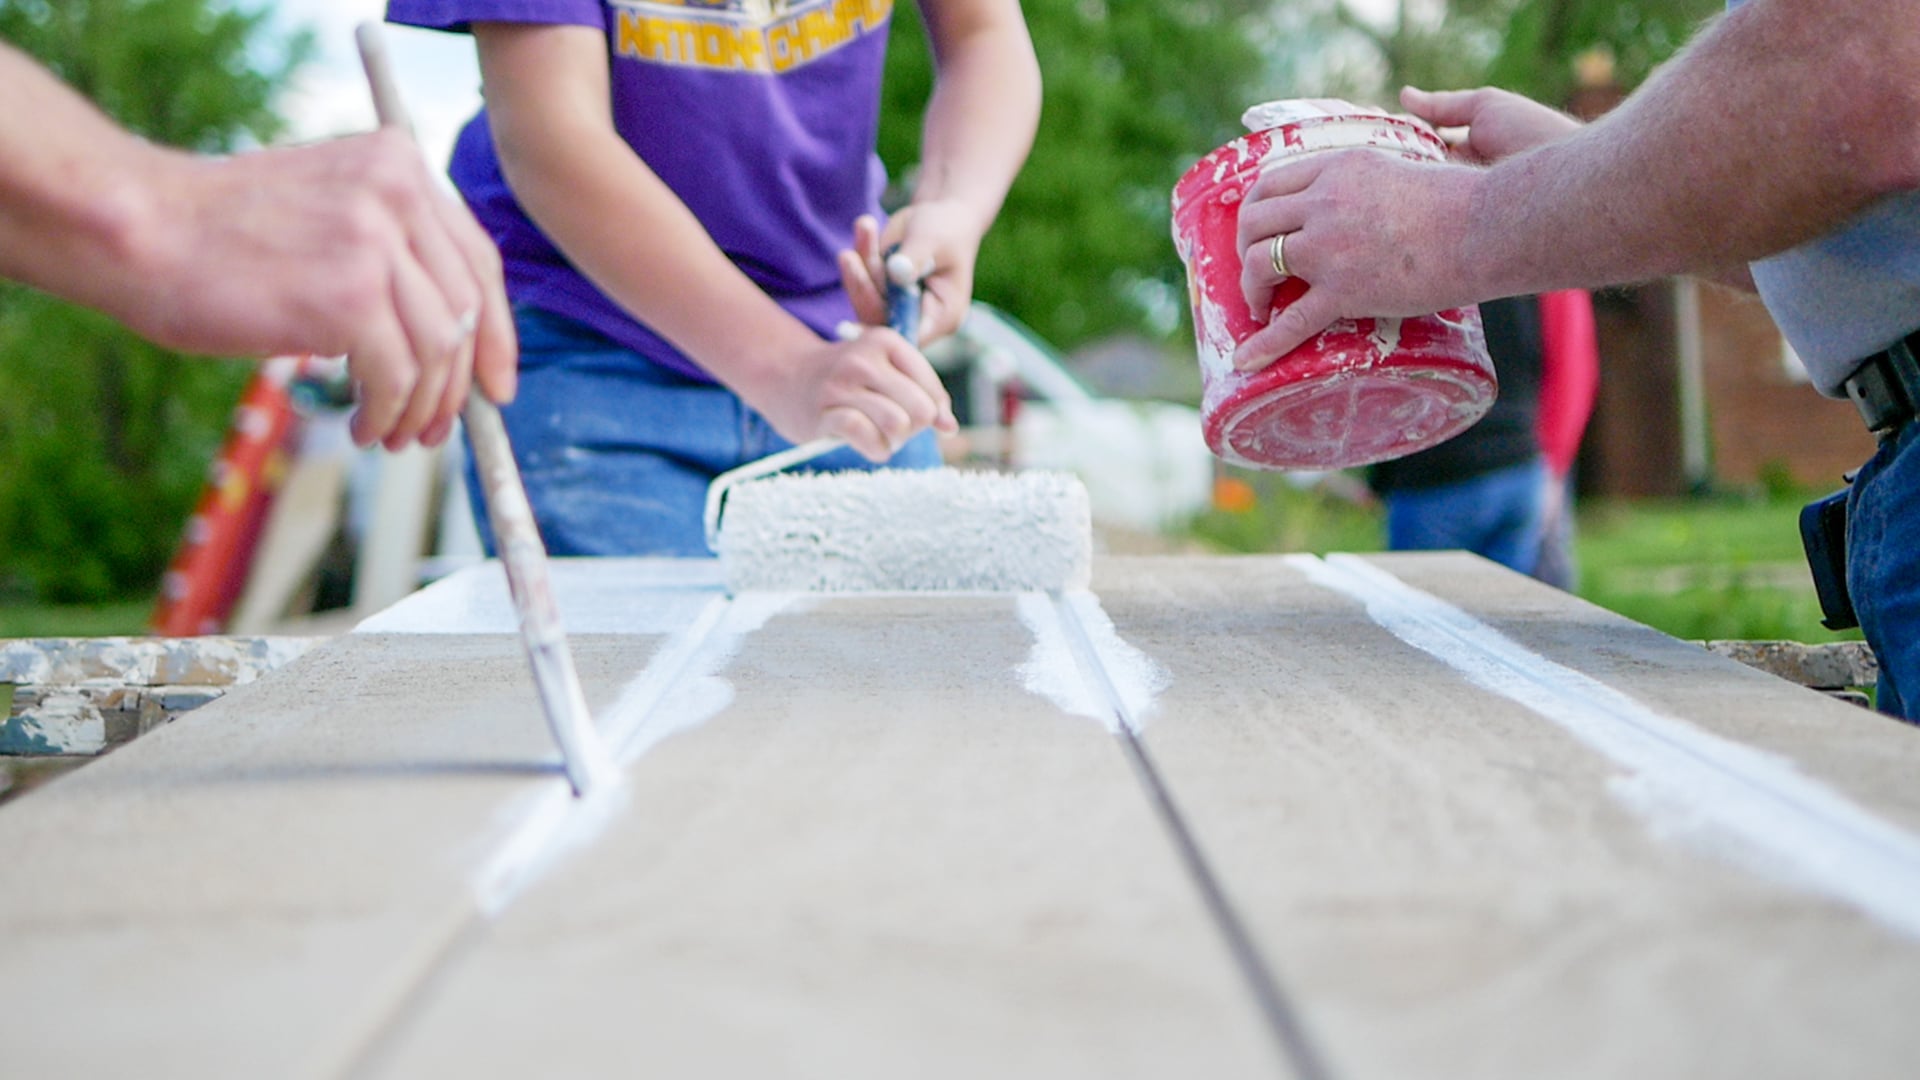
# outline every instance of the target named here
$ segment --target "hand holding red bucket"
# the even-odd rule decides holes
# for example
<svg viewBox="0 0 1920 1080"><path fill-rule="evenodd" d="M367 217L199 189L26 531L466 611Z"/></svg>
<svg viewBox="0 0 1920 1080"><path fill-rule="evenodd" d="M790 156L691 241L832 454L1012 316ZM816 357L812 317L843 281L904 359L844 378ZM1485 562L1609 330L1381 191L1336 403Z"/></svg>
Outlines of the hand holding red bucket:
<svg viewBox="0 0 1920 1080"><path fill-rule="evenodd" d="M1417 119L1364 110L1338 102L1276 102L1247 111L1249 133L1204 156L1177 183L1172 199L1174 243L1186 267L1203 384L1202 423L1207 445L1230 464L1269 469L1335 469L1392 459L1437 444L1469 427L1490 407L1498 390L1475 307L1452 309L1421 317L1343 319L1267 366L1250 373L1234 370L1234 349L1263 326L1247 308L1241 289L1242 254L1236 238L1239 205L1264 166L1329 151L1363 147L1414 158L1445 160L1447 147L1437 133ZM1298 278L1287 278L1274 293L1270 317L1283 311L1312 286Z"/></svg>

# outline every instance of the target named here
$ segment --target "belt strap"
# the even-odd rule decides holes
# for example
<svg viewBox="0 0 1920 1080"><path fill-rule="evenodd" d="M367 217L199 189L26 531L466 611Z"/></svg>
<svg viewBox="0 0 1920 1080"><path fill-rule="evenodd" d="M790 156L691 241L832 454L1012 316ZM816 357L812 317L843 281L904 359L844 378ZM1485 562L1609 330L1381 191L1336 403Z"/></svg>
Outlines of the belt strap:
<svg viewBox="0 0 1920 1080"><path fill-rule="evenodd" d="M1920 400L1920 362L1916 362L1916 349L1920 347L1920 330L1868 359L1842 384L1847 395L1853 401L1868 429L1883 439L1892 435L1914 416Z"/></svg>

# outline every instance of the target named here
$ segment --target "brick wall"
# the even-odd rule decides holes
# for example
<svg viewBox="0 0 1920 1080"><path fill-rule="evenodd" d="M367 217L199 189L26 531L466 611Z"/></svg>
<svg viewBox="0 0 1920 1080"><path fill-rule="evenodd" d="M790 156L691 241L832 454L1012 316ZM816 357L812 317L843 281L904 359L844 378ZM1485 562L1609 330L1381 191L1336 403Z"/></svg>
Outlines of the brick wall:
<svg viewBox="0 0 1920 1080"><path fill-rule="evenodd" d="M1755 484L1768 469L1783 468L1796 482L1811 488L1839 488L1842 474L1862 464L1875 446L1850 403L1821 397L1807 382L1795 378L1783 359L1783 344L1777 330L1757 298L1725 288L1703 285L1699 289L1703 371L1711 436L1713 475L1719 484L1738 487Z"/></svg>

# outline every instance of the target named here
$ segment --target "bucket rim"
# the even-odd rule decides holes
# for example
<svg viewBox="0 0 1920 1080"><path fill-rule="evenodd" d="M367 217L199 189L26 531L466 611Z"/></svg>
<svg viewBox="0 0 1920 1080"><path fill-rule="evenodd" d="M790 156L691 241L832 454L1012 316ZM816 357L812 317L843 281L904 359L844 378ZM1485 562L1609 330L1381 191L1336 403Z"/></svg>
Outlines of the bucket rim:
<svg viewBox="0 0 1920 1080"><path fill-rule="evenodd" d="M1443 160L1451 148L1433 127L1416 117L1399 114L1373 113L1340 113L1305 117L1283 124L1244 133L1204 154L1185 171L1175 186L1176 192L1196 185L1202 175L1217 172L1220 158L1230 156L1246 156L1253 145L1263 142L1270 146L1282 133L1304 131L1329 125L1362 121L1409 134L1436 151ZM1267 146L1262 146L1255 160L1263 160L1267 154Z"/></svg>

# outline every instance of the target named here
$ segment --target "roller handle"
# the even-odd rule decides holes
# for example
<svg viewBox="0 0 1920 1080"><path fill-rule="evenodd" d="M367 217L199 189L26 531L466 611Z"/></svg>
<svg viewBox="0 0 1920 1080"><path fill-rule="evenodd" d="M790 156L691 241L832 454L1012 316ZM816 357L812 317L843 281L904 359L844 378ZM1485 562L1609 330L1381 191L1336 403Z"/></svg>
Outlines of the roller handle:
<svg viewBox="0 0 1920 1080"><path fill-rule="evenodd" d="M889 251L885 264L887 313L887 325L917 347L919 342L923 288L921 282L923 277L908 257L901 253L897 245Z"/></svg>
<svg viewBox="0 0 1920 1080"><path fill-rule="evenodd" d="M720 529L728 494L737 486L793 467L845 446L845 441L837 438L822 438L781 451L720 474L709 486L703 513L704 533L708 548L718 554ZM885 264L888 326L917 347L921 317L922 277L896 246L889 251ZM841 337L858 336L858 325L848 324L841 329Z"/></svg>

